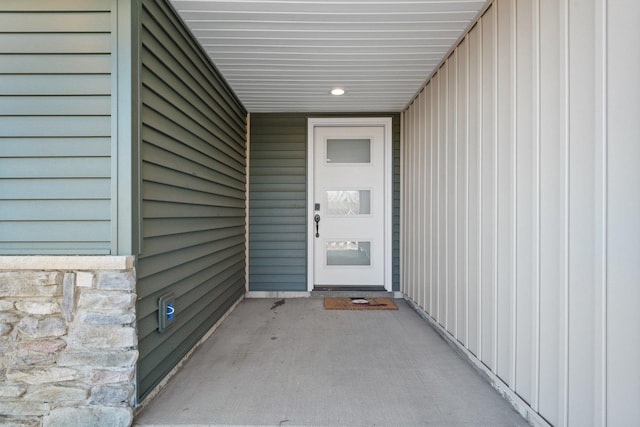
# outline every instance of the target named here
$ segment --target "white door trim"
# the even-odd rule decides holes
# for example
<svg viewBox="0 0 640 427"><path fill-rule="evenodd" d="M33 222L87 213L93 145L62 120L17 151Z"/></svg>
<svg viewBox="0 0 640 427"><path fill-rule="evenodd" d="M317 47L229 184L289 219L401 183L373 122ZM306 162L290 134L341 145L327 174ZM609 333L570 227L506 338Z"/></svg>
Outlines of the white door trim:
<svg viewBox="0 0 640 427"><path fill-rule="evenodd" d="M314 213L314 202L313 198L314 190L314 128L319 127L333 127L380 126L384 128L384 248L384 287L386 291L392 292L392 240L393 236L392 229L393 186L392 163L392 117L369 117L367 118L308 118L307 152L307 283L308 291L312 291L314 286L314 246L311 241L311 236L315 233L313 217Z"/></svg>

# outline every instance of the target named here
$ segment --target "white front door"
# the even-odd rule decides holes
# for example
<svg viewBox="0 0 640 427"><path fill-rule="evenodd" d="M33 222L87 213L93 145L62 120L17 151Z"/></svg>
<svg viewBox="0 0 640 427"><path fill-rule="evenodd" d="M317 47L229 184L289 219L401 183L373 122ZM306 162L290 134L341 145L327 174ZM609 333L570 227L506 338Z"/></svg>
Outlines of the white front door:
<svg viewBox="0 0 640 427"><path fill-rule="evenodd" d="M309 239L312 252L312 274L314 287L367 286L386 287L386 225L385 216L390 209L386 209L386 188L387 180L386 162L388 155L385 149L386 130L384 126L314 126L312 132L313 180L311 199L311 218L312 230Z"/></svg>

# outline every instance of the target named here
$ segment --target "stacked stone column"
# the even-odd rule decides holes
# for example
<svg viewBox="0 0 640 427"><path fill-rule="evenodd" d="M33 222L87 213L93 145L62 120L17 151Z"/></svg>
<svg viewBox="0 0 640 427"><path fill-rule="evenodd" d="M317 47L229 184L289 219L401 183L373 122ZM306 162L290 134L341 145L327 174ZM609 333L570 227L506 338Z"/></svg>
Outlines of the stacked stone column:
<svg viewBox="0 0 640 427"><path fill-rule="evenodd" d="M132 257L0 257L0 424L36 426L129 426L132 421L135 385L135 366L138 356L135 323L135 276ZM39 258L42 270L36 270Z"/></svg>

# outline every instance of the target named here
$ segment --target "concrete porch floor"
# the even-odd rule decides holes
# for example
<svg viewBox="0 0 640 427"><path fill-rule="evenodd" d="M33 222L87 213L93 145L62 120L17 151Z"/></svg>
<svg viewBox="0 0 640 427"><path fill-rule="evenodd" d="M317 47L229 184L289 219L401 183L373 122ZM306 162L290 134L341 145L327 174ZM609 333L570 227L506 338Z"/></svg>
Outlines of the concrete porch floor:
<svg viewBox="0 0 640 427"><path fill-rule="evenodd" d="M218 425L335 426L527 426L527 422L403 300L395 300L399 311L324 311L322 298L286 299L285 304L273 309L274 299L245 299L192 357L164 389L133 421L137 426Z"/></svg>

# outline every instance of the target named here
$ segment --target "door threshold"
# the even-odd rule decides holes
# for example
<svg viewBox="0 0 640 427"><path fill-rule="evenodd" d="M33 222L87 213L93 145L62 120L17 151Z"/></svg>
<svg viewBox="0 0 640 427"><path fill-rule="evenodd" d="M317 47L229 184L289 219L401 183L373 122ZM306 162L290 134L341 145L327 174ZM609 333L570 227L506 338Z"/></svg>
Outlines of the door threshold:
<svg viewBox="0 0 640 427"><path fill-rule="evenodd" d="M382 287L374 286L365 287L359 286L342 286L338 287L314 287L314 290L310 294L311 297L342 297L375 298L394 298L394 293L386 290Z"/></svg>
<svg viewBox="0 0 640 427"><path fill-rule="evenodd" d="M384 286L315 286L313 289L314 292L332 292L336 291L341 292L387 292Z"/></svg>

